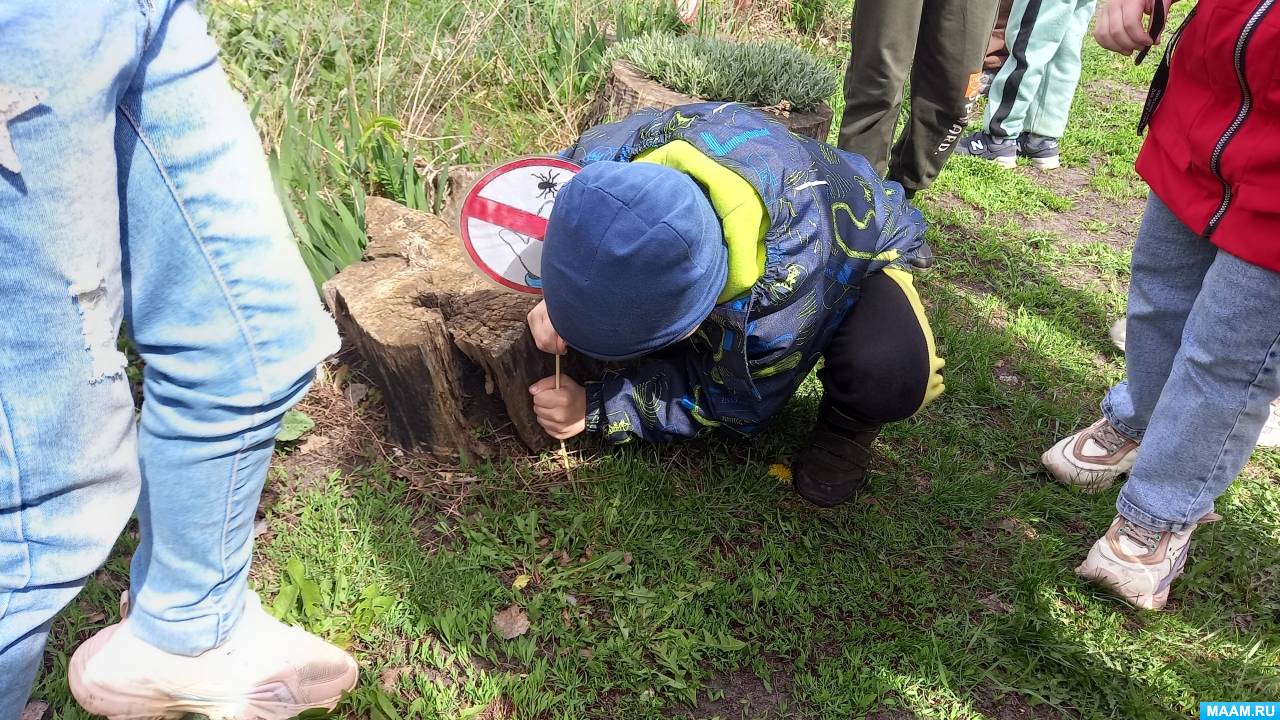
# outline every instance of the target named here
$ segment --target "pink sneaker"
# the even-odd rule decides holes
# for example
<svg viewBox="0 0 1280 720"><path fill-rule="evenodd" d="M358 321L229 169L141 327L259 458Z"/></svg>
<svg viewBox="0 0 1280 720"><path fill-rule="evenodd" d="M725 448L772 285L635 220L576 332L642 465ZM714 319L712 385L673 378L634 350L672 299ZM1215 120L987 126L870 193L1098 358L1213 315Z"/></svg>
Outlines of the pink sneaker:
<svg viewBox="0 0 1280 720"><path fill-rule="evenodd" d="M1079 576L1097 583L1135 607L1156 610L1163 609L1167 602L1170 585L1182 574L1189 552L1191 536L1198 525L1220 520L1220 516L1211 513L1200 520L1197 525L1178 533L1151 531L1118 514L1107 532L1094 544L1085 560L1075 571Z"/></svg>
<svg viewBox="0 0 1280 720"><path fill-rule="evenodd" d="M1280 399L1272 402L1270 415L1261 433L1257 446L1262 447L1271 448L1280 447Z"/></svg>
<svg viewBox="0 0 1280 720"><path fill-rule="evenodd" d="M359 671L354 660L339 648L300 629L286 625L264 613L256 596L251 594L242 617L228 642L195 658L169 654L137 638L128 620L103 629L77 649L71 660L69 672L70 687L77 701L89 712L115 720L145 720L178 719L189 713L201 714L212 720L286 720L314 707L331 710L356 683Z"/></svg>
<svg viewBox="0 0 1280 720"><path fill-rule="evenodd" d="M1041 456L1042 463L1054 478L1062 484L1090 493L1102 492L1111 486L1118 477L1130 471L1134 465L1140 444L1124 436L1104 419L1099 420L1089 427L1061 440Z"/></svg>

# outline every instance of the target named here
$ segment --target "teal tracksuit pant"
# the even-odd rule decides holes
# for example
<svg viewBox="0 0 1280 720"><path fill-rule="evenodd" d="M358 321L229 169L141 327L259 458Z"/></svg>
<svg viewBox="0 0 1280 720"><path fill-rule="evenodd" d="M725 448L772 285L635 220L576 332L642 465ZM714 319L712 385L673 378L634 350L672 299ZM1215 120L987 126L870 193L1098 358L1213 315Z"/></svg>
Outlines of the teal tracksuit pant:
<svg viewBox="0 0 1280 720"><path fill-rule="evenodd" d="M1014 0L1006 31L1006 45L1010 51L1008 59L994 79L989 91L985 120L986 131L996 137L1016 137L1024 131L1059 139L1065 130L1072 100L1080 77L1082 44L1095 9L1096 0Z"/></svg>

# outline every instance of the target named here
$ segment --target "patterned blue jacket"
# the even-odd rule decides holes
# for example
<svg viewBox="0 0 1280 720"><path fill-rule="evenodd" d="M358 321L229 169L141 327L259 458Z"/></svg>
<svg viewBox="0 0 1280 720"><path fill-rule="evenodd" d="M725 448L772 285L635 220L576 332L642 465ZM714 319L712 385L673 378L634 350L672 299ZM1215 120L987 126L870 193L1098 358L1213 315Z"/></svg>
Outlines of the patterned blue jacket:
<svg viewBox="0 0 1280 720"><path fill-rule="evenodd" d="M786 403L814 365L858 295L861 279L890 265L905 267L920 249L925 228L921 213L909 205L899 184L882 181L864 158L794 134L773 117L739 104L698 103L665 110L644 109L622 120L587 130L562 156L583 165L602 160L629 161L641 152L682 139L748 181L762 198L769 216L765 270L748 295L718 305L693 336L585 385L588 399L587 428L618 444L639 437L652 442L692 437L720 427L748 435L760 430Z"/></svg>

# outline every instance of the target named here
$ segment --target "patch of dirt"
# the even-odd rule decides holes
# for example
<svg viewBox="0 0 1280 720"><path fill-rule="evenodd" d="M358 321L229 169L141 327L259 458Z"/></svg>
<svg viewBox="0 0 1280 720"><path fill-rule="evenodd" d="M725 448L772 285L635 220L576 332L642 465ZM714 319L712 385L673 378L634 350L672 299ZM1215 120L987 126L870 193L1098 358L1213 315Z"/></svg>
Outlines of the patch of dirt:
<svg viewBox="0 0 1280 720"><path fill-rule="evenodd" d="M1148 88L1134 85L1109 78L1102 78L1092 81L1085 85L1082 89L1087 93L1101 99L1110 101L1131 102L1139 104L1145 104Z"/></svg>
<svg viewBox="0 0 1280 720"><path fill-rule="evenodd" d="M1034 706L1023 696L1012 692L1000 694L994 689L987 686L982 686L974 690L975 705L984 715L992 720L1062 720L1068 718L1078 718L1075 714L1064 714L1054 708L1042 705Z"/></svg>
<svg viewBox="0 0 1280 720"><path fill-rule="evenodd" d="M414 496L434 505L446 515L454 515L478 480L473 475L442 464L428 455L399 447L388 439L386 409L376 385L365 373L357 352L348 346L339 355L322 365L309 392L296 408L314 421L315 426L297 441L279 445L273 464L274 471L264 490L258 518L281 497L321 485L332 471L349 472L380 462L393 477L404 482L415 491ZM517 457L527 454L514 438L493 433L491 441L502 457ZM433 523L417 528L424 545L438 545L443 537ZM563 474L557 463L554 469L557 477ZM529 481L531 487L537 486L535 477Z"/></svg>
<svg viewBox="0 0 1280 720"><path fill-rule="evenodd" d="M1049 171L1027 169L1037 183L1045 185L1056 194L1072 200L1073 208L1062 211L1050 211L1026 220L1024 227L1034 232L1050 232L1058 235L1060 244L1102 243L1121 251L1128 251L1133 247L1146 203L1142 198L1113 199L1090 187L1090 180L1096 173L1096 167L1061 168Z"/></svg>
<svg viewBox="0 0 1280 720"><path fill-rule="evenodd" d="M1028 227L1037 230L1052 232L1058 236L1058 247L1095 243L1101 243L1125 253L1133 249L1144 210L1144 201L1134 198L1120 201L1106 197L1095 191L1089 190L1076 197L1074 211L1052 212L1029 223Z"/></svg>
<svg viewBox="0 0 1280 720"><path fill-rule="evenodd" d="M281 446L274 463L289 479L288 484L297 490L323 483L328 473L334 470L349 471L372 460L383 459L401 451L386 440L386 420L384 408L371 381L358 368L355 351L345 351L336 358L322 365L308 394L295 408L315 421L315 426L299 440Z"/></svg>
<svg viewBox="0 0 1280 720"><path fill-rule="evenodd" d="M1006 614L1013 612L1015 608L994 593L988 593L979 597L979 603L987 610L988 614L995 614L999 615Z"/></svg>
<svg viewBox="0 0 1280 720"><path fill-rule="evenodd" d="M971 205L952 192L931 197L933 207L947 213L972 212L978 224L1013 216L1022 229L1035 233L1054 233L1065 239L1080 242L1102 242L1121 249L1131 247L1144 204L1139 198L1117 201L1106 197L1089 186L1097 168L1092 165L1088 167L1062 167L1052 170L1041 170L1028 166L1012 171L1022 173L1034 182L1055 194L1072 202L1073 208L1061 211L1047 210L1035 216L1028 216L1015 213L993 213ZM949 226L962 233L968 233L968 228ZM1109 230L1101 231L1104 226Z"/></svg>
<svg viewBox="0 0 1280 720"><path fill-rule="evenodd" d="M1029 540L1033 540L1038 539L1038 532L1028 523L1020 518L1010 517L1005 517L989 525L989 529L999 529L1016 536L1021 536Z"/></svg>
<svg viewBox="0 0 1280 720"><path fill-rule="evenodd" d="M766 656L771 671L768 686L748 667L713 677L705 683L704 696L698 701L696 709L674 716L688 720L704 720L712 718L735 718L803 720L808 717L791 697L791 676L782 659L775 656ZM718 700L710 700L705 697L708 691L721 695Z"/></svg>
<svg viewBox="0 0 1280 720"><path fill-rule="evenodd" d="M1132 250L1146 203L1140 197L1118 200L1106 196L1089 186L1097 167L1091 167L1064 167L1049 171L1043 171L1028 167L1015 170L1027 174L1038 184L1071 201L1072 208L1061 211L1048 210L1033 216L1014 216L1020 227L1030 233L1053 236L1055 247L1061 249L1074 245L1101 243L1123 252ZM972 206L953 194L948 193L934 198L934 207L947 212L968 211L973 213L977 222L982 223L1007 217L1005 213L993 214ZM1060 267L1059 276L1066 285L1081 289L1107 280L1089 266ZM962 226L947 225L945 231L964 234L968 230Z"/></svg>
<svg viewBox="0 0 1280 720"><path fill-rule="evenodd" d="M975 208L955 194L948 192L949 193L935 194L930 197L931 203L934 208L945 213L951 213L959 211L967 211L975 213L980 217L984 214L982 210Z"/></svg>
<svg viewBox="0 0 1280 720"><path fill-rule="evenodd" d="M1067 519L1063 523L1063 527L1074 537L1092 542L1096 537L1096 533L1085 519L1077 517L1072 517Z"/></svg>
<svg viewBox="0 0 1280 720"><path fill-rule="evenodd" d="M1012 362L1001 359L996 362L994 368L995 379L1003 385L1014 387L1022 386L1025 382L1025 379Z"/></svg>
<svg viewBox="0 0 1280 720"><path fill-rule="evenodd" d="M500 696L476 716L477 720L508 720L515 717L515 708L513 703L504 696Z"/></svg>
<svg viewBox="0 0 1280 720"><path fill-rule="evenodd" d="M1095 167L1062 167L1052 170L1038 170L1031 166L1020 170L1027 174L1035 183L1043 186L1057 195L1070 198L1083 193L1088 189L1090 180L1095 173Z"/></svg>
<svg viewBox="0 0 1280 720"><path fill-rule="evenodd" d="M1141 197L1118 200L1106 196L1090 187L1090 181L1098 169L1093 165L1089 167L1063 167L1048 171L1026 169L1038 184L1042 184L1057 195L1070 199L1074 207L1064 211L1050 211L1026 220L1024 227L1034 232L1049 232L1058 235L1060 244L1082 244L1100 242L1122 251L1129 251L1134 243L1145 205Z"/></svg>

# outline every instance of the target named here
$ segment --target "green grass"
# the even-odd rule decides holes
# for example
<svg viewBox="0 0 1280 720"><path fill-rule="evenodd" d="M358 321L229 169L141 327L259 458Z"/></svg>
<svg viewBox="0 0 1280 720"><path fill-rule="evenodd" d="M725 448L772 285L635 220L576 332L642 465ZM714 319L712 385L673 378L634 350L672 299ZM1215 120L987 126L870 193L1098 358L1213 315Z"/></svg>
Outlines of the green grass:
<svg viewBox="0 0 1280 720"><path fill-rule="evenodd" d="M1131 170L1139 141L1132 130L1149 67L1110 56L1088 42L1084 77L1064 146L1066 168L1057 175L998 171L970 158L954 158L935 188L921 196L939 264L918 277L947 366L947 394L915 419L889 427L878 446L878 472L868 491L845 507L823 512L801 503L767 471L796 450L815 411L818 389L811 379L771 432L750 444L724 441L613 450L575 441L586 460L567 485L550 456L465 468L435 468L404 457L364 459L312 481L276 468L257 557L256 585L281 615L353 648L363 665L360 687L339 711L348 718L878 718L1194 718L1199 700L1280 699L1280 453L1262 450L1218 505L1226 520L1199 530L1191 562L1166 614L1134 611L1076 579L1070 571L1111 519L1116 490L1091 498L1049 484L1037 463L1042 448L1094 416L1102 392L1123 375L1123 357L1106 341L1106 327L1123 311L1129 239L1141 210L1142 186ZM48 668L35 692L63 719L85 718L67 695L64 665L75 640L113 620L115 595L127 580L128 539L55 625ZM532 630L514 641L500 640L491 629L493 614L515 603L528 613ZM469 105L473 129L519 122L492 112L511 98L486 89ZM812 46L834 68L848 47L838 43ZM491 153L516 152L519 139ZM454 148L475 147L461 134Z"/></svg>

